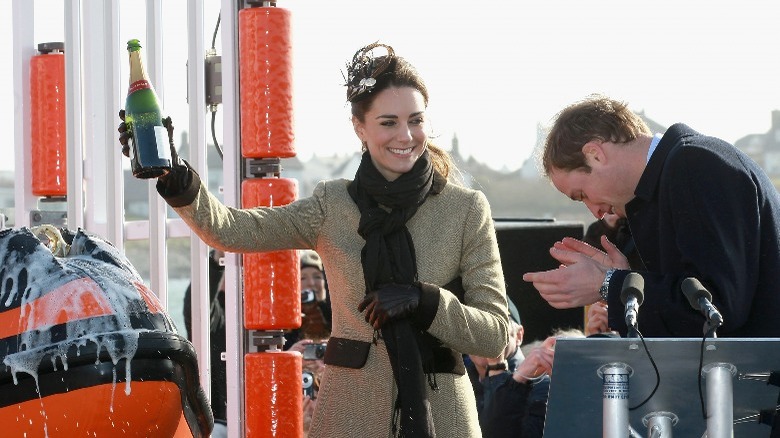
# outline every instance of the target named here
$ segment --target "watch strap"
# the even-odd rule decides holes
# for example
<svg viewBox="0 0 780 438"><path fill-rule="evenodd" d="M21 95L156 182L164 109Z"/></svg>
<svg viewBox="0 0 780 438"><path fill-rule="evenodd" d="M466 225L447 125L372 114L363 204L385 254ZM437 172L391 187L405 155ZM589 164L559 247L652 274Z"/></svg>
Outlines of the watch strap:
<svg viewBox="0 0 780 438"><path fill-rule="evenodd" d="M489 364L485 367L487 371L502 370L507 370L508 366L506 361L504 361L494 364Z"/></svg>
<svg viewBox="0 0 780 438"><path fill-rule="evenodd" d="M605 277L599 290L600 296L603 301L607 302L609 294L609 287L610 281L612 277L616 270L615 268L611 268L606 271Z"/></svg>

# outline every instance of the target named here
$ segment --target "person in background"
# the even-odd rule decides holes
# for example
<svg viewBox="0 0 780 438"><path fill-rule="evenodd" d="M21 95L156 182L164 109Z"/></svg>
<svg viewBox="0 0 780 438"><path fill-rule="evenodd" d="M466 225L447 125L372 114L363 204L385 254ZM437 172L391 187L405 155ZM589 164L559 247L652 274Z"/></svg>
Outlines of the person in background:
<svg viewBox="0 0 780 438"><path fill-rule="evenodd" d="M301 327L285 333L285 344L284 349L288 349L301 339L324 339L330 336L332 313L327 287L325 272L321 259L315 251L307 250L300 252L301 297L302 315Z"/></svg>
<svg viewBox="0 0 780 438"><path fill-rule="evenodd" d="M594 336L599 337L619 337L619 333L609 328L608 311L608 306L606 302L602 300L600 300L586 307L586 320L584 330L584 334L588 337Z"/></svg>
<svg viewBox="0 0 780 438"><path fill-rule="evenodd" d="M210 402L215 422L214 429L211 434L211 438L227 438L227 415L226 363L222 358L222 353L226 351L225 289L224 284L224 267L220 264L220 260L224 255L224 251L212 249L209 254L208 267L208 274L210 303L210 330L209 328L211 375L211 391ZM187 339L192 343L191 283L187 288L184 295L183 310Z"/></svg>
<svg viewBox="0 0 780 438"><path fill-rule="evenodd" d="M303 403L303 416L304 436L307 435L311 425L313 414L319 400L318 395L320 383L326 367L323 359L318 350L312 347L322 346L327 347L327 339L315 341L311 339L301 339L292 345L288 350L300 352L303 356L302 365L302 374L308 374L311 380L307 380L304 386ZM314 354L308 353L313 350L316 351Z"/></svg>
<svg viewBox="0 0 780 438"><path fill-rule="evenodd" d="M480 433L474 397L461 355L499 356L509 340L505 285L491 209L484 194L457 184L456 169L448 153L431 142L428 125L428 90L415 68L386 44L376 43L360 48L347 65L347 98L352 110L352 126L364 152L354 180L340 179L318 183L313 195L284 206L242 209L225 206L210 192L193 169L175 156L173 170L157 179L157 191L204 243L227 252L251 252L290 249L316 249L328 271L334 325L324 360L326 364L309 437L479 437ZM131 134L124 123L119 125L120 143L126 145ZM173 124L167 119L169 141L173 143Z"/></svg>
<svg viewBox="0 0 780 438"><path fill-rule="evenodd" d="M644 266L634 243L628 224L627 219L613 213L606 213L603 217L591 223L586 230L582 241L600 250L606 251L601 242L602 236L606 236L626 257L631 268L637 270L643 270ZM586 319L584 332L586 336L620 336L608 327L608 307L606 301L600 300L586 307Z"/></svg>
<svg viewBox="0 0 780 438"><path fill-rule="evenodd" d="M486 438L512 437L521 438L542 437L543 432L554 353L553 349L555 338L551 337L524 355L521 349L524 334L524 330L517 307L509 300L508 302L511 332L515 334L502 354L495 358L489 358L471 355L467 370L475 395L482 436Z"/></svg>
<svg viewBox="0 0 780 438"><path fill-rule="evenodd" d="M723 140L701 134L683 124L674 124L664 133L652 133L642 119L623 103L600 95L593 95L564 109L559 114L546 140L542 160L544 171L558 190L572 200L583 202L597 219L610 212L627 219L634 242L643 262L644 300L638 313L642 334L654 337L701 337L706 318L691 306L681 286L688 277L697 279L711 292L713 304L721 311L724 321L717 334L723 337L779 337L780 331L775 316L780 313L780 297L776 285L780 283L780 194L763 170L743 152ZM555 270L525 273L523 279L532 283L550 305L557 308L570 308L591 304L601 299L608 302L609 327L625 336L627 329L620 294L623 281L631 270L628 260L613 243L602 237L605 253L576 239L568 238L554 244L550 254L562 265Z"/></svg>
<svg viewBox="0 0 780 438"><path fill-rule="evenodd" d="M608 240L614 244L627 258L630 266L634 269L639 270L643 270L644 266L638 253L629 228L627 219L616 214L612 213L606 213L603 217L591 223L584 234L583 241L602 251L606 251L601 242L601 237L606 236Z"/></svg>

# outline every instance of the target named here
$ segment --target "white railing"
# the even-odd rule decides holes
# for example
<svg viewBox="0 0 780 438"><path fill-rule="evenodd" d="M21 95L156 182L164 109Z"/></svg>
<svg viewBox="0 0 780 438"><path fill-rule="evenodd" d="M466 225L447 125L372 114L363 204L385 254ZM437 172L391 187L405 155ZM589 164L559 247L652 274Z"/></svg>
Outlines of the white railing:
<svg viewBox="0 0 780 438"><path fill-rule="evenodd" d="M164 306L168 308L168 258L167 239L190 236L193 341L198 355L201 385L209 395L210 381L208 249L179 219L167 219L167 207L156 192L153 181L148 182L149 220L129 221L125 219L124 208L123 160L117 138L118 110L124 106L124 87L120 81L124 50L120 35L120 27L129 23L120 14L120 6L138 8L142 2L121 2L117 0L67 0L62 4L65 35L68 181L67 226L72 229L80 227L102 236L122 250L126 241L149 240L150 289L157 293ZM12 0L14 120L15 215L14 226L30 226L30 212L38 208L38 199L31 192L30 84L30 58L35 55L38 41L34 41L35 6L30 0ZM206 150L206 112L203 63L206 51L204 39L213 30L204 28L204 0L187 0L187 85L189 124L190 163L207 181ZM229 437L243 436L242 406L243 338L238 258L232 254L225 257L227 322L227 372ZM239 157L235 146L239 142L236 68L234 62L223 62L223 90L224 200L227 205L239 205ZM145 56L149 77L164 105L165 95L163 72L167 67L163 55L162 26L164 18L162 0L145 0ZM237 15L241 0L221 0L221 17L223 60L237 59ZM182 20L178 15L169 19Z"/></svg>

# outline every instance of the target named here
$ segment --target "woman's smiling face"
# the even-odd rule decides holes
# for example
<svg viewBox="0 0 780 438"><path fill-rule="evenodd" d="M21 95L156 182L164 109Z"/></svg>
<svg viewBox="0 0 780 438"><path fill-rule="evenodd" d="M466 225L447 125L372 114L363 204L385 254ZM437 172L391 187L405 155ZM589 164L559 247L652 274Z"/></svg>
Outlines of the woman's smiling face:
<svg viewBox="0 0 780 438"><path fill-rule="evenodd" d="M402 174L410 171L417 160L424 151L428 137L425 127L425 105L423 95L413 87L390 87L380 92L374 99L362 122L353 116L353 124L356 134L367 147L374 165L381 174L389 181L394 181Z"/></svg>

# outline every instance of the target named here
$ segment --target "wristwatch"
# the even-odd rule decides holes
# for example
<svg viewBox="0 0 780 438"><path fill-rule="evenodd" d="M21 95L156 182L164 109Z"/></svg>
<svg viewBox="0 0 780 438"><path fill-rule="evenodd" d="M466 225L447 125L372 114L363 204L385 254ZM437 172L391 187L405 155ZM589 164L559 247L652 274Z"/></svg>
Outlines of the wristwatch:
<svg viewBox="0 0 780 438"><path fill-rule="evenodd" d="M508 368L506 360L498 363L494 364L489 364L485 367L487 371L500 370L507 370Z"/></svg>
<svg viewBox="0 0 780 438"><path fill-rule="evenodd" d="M615 268L611 268L606 271L605 277L599 290L600 295L602 300L606 302L608 301L609 284L612 276L616 270Z"/></svg>

